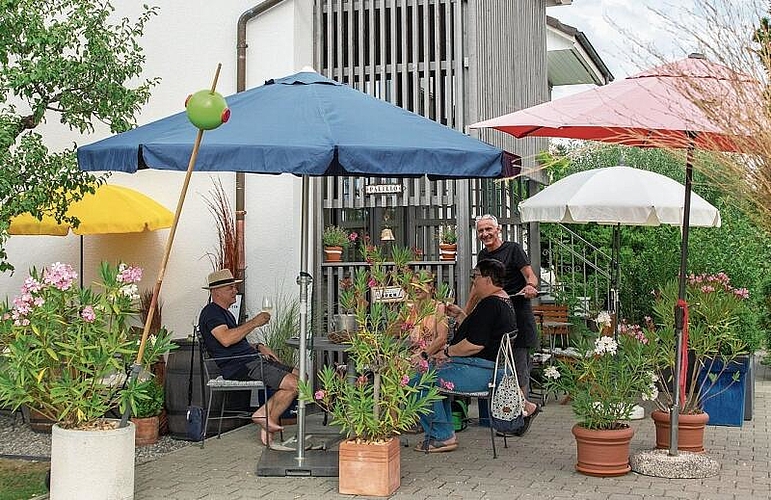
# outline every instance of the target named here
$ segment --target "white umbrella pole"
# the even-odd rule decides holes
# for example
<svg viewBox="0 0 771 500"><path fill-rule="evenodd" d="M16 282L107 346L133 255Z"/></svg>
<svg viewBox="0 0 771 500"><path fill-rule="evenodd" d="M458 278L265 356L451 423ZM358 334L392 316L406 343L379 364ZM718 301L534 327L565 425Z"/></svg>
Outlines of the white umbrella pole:
<svg viewBox="0 0 771 500"><path fill-rule="evenodd" d="M144 326L136 361L132 367L131 380L136 380L141 370L141 365L150 328L152 323L162 284L178 224L193 170L198 154L204 131L199 128L195 141L178 201L172 225L166 242L164 254L162 258ZM127 404L121 419L120 427L126 427L131 408ZM211 93L215 92L221 66L221 62L217 67L211 88Z"/></svg>
<svg viewBox="0 0 771 500"><path fill-rule="evenodd" d="M300 313L299 356L299 380L303 381L307 380L307 334L309 330L308 323L308 288L312 281L312 277L307 271L307 265L309 249L308 235L309 223L309 205L310 177L305 174L302 178L302 193L300 249L300 271L296 282L300 287L300 299L299 303ZM299 397L297 420L298 424L297 439L297 452L296 461L302 466L305 459L305 432L306 402Z"/></svg>

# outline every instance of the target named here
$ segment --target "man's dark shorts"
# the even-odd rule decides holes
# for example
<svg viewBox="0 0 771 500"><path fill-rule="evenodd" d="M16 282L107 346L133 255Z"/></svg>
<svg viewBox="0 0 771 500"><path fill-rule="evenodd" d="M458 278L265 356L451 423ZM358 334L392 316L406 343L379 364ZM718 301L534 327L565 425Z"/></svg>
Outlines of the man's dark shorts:
<svg viewBox="0 0 771 500"><path fill-rule="evenodd" d="M237 380L256 380L263 381L270 389L279 389L281 382L286 375L292 372L293 368L274 360L260 355L257 359L248 363L237 373L231 378Z"/></svg>

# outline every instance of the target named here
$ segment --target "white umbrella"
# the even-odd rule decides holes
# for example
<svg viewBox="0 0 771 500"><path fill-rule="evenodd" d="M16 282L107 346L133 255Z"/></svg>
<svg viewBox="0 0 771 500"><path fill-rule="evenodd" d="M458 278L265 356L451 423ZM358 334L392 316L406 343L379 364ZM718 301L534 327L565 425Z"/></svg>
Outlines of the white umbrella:
<svg viewBox="0 0 771 500"><path fill-rule="evenodd" d="M664 224L683 226L685 186L668 177L657 173L624 166L615 166L584 171L567 176L520 203L519 208L522 222L583 223L613 224L611 295L609 302L614 321L613 330L617 319L619 275L618 257L620 246L620 225L657 226ZM718 209L693 192L691 197L689 227L718 227L722 224Z"/></svg>
<svg viewBox="0 0 771 500"><path fill-rule="evenodd" d="M684 186L670 178L657 173L624 166L616 166L579 172L568 176L547 187L519 204L522 222L590 223L656 226L663 224L682 226L683 212ZM719 227L721 223L719 210L694 193L691 201L689 225L693 227Z"/></svg>

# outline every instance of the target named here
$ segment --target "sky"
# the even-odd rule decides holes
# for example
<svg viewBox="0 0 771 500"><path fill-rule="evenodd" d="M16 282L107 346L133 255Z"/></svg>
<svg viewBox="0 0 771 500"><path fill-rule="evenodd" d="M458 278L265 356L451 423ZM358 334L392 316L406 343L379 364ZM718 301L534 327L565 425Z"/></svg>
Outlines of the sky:
<svg viewBox="0 0 771 500"><path fill-rule="evenodd" d="M688 10L694 11L698 0L573 0L572 5L548 8L547 14L583 32L609 68L616 80L622 79L656 63L647 57L636 53L629 40L630 37L646 44L654 44L656 52L672 60L684 57L691 51L682 40L677 40L662 21L662 17L650 9L662 12L667 16L686 16ZM559 94L568 94L588 87L582 86L574 86L555 90L555 97Z"/></svg>

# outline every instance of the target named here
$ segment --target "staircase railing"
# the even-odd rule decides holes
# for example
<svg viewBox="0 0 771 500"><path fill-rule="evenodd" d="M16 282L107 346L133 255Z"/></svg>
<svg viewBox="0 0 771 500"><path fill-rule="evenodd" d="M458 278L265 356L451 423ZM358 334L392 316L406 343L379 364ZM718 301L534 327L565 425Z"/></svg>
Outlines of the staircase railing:
<svg viewBox="0 0 771 500"><path fill-rule="evenodd" d="M607 299L611 281L611 256L562 224L554 224L554 230L542 231L541 236L542 259L541 286L559 301L568 303L575 314L587 315L598 310L607 309Z"/></svg>

